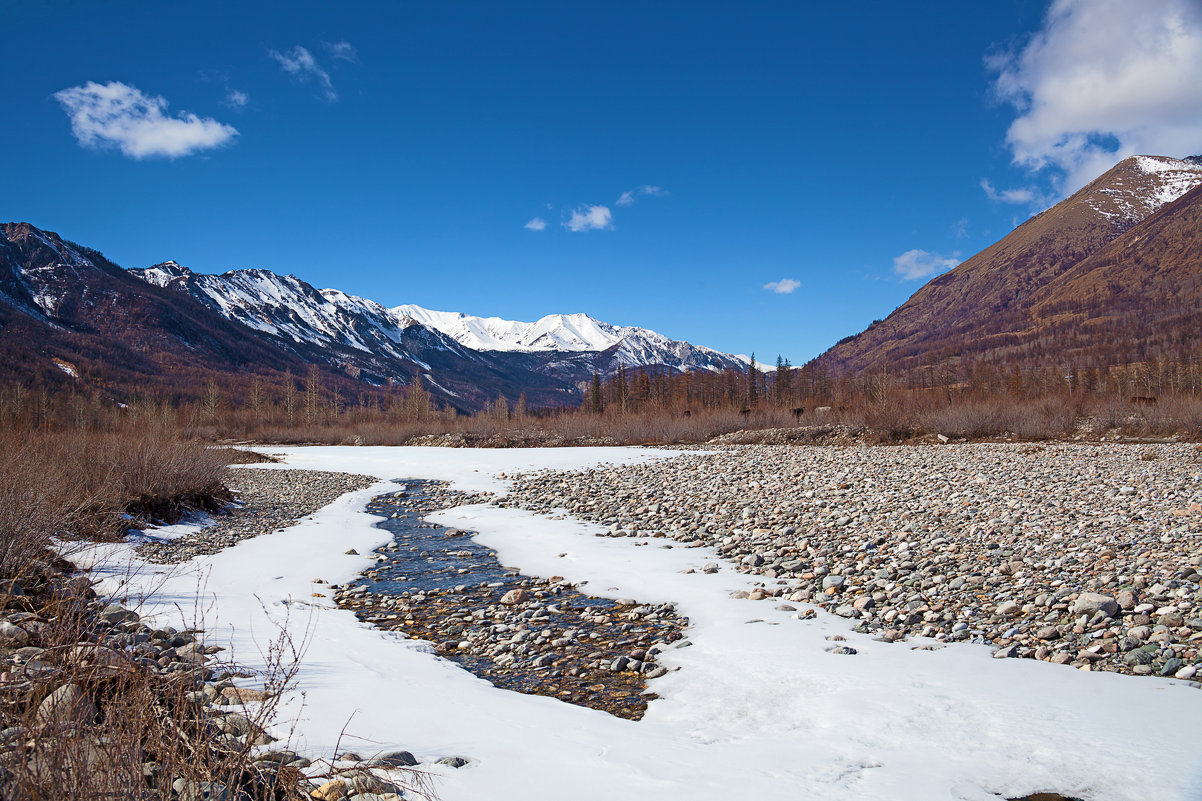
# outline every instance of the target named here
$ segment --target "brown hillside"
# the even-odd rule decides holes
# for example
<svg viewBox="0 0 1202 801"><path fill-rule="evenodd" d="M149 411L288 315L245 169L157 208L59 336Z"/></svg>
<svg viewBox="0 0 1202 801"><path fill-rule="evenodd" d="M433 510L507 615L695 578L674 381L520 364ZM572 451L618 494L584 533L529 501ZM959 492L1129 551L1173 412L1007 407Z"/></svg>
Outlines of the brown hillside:
<svg viewBox="0 0 1202 801"><path fill-rule="evenodd" d="M1026 338L1048 342L1070 362L1127 363L1159 357L1186 362L1202 342L1202 186L1140 223L1100 251L1075 265L1048 286L1031 311L1032 326Z"/></svg>
<svg viewBox="0 0 1202 801"><path fill-rule="evenodd" d="M1179 295L1195 282L1202 251L1190 231L1197 232L1197 190L1153 213L1162 202L1201 182L1202 175L1192 163L1154 157L1135 157L1125 160L1069 198L1024 223L1007 236L945 274L931 280L886 319L830 349L816 361L832 371L910 370L948 357L969 356L1000 362L1043 360L1044 364L1071 364L1077 353L1112 347L1116 342L1096 342L1097 326L1114 317L1112 305L1120 295L1125 325L1159 316L1151 310ZM1121 237L1122 247L1148 253L1137 267L1116 268L1101 258ZM1161 279L1151 280L1144 273L1160 257L1171 258L1175 267ZM1152 345L1131 343L1134 352ZM1167 236L1175 244L1151 242ZM1076 327L1083 320L1094 321L1085 329Z"/></svg>

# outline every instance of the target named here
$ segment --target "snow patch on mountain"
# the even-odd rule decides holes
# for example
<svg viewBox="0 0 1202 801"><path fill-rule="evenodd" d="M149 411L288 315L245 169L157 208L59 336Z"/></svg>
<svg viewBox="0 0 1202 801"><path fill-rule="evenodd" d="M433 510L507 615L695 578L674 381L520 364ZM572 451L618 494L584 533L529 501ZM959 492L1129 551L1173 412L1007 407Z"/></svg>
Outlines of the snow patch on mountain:
<svg viewBox="0 0 1202 801"><path fill-rule="evenodd" d="M1136 156L1126 161L1133 169L1111 177L1110 185L1099 189L1087 202L1091 209L1123 230L1149 216L1160 208L1178 199L1202 184L1202 165L1192 161L1158 156Z"/></svg>
<svg viewBox="0 0 1202 801"><path fill-rule="evenodd" d="M1146 174L1158 176L1160 186L1154 187L1149 197L1149 205L1158 208L1178 199L1202 183L1202 165L1189 161L1160 157L1140 156L1135 158L1137 164Z"/></svg>

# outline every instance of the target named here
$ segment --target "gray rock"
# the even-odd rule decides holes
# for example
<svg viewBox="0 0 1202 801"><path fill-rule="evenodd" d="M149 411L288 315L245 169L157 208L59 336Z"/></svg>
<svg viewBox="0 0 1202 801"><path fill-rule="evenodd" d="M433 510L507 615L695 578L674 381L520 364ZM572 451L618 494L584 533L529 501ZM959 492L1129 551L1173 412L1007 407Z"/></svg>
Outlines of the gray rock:
<svg viewBox="0 0 1202 801"><path fill-rule="evenodd" d="M1101 612L1108 618L1118 614L1119 608L1118 602L1111 596L1090 592L1081 592L1073 605L1073 615L1093 615L1097 612Z"/></svg>
<svg viewBox="0 0 1202 801"><path fill-rule="evenodd" d="M139 616L134 612L123 607L118 604L109 604L99 614L100 619L112 625L118 625L129 622L135 622L139 620Z"/></svg>
<svg viewBox="0 0 1202 801"><path fill-rule="evenodd" d="M1159 671L1159 675L1165 677L1173 676L1185 665L1184 660L1175 657L1167 660Z"/></svg>
<svg viewBox="0 0 1202 801"><path fill-rule="evenodd" d="M59 727L65 727L79 725L86 726L91 724L97 716L97 710L90 696L75 684L66 684L57 688L46 697L39 706L35 714L35 720L39 725Z"/></svg>
<svg viewBox="0 0 1202 801"><path fill-rule="evenodd" d="M1184 618L1179 612L1169 612L1158 616L1157 621L1157 625L1164 626L1171 628L1181 628L1184 624Z"/></svg>
<svg viewBox="0 0 1202 801"><path fill-rule="evenodd" d="M418 761L410 751L398 750L381 754L367 761L366 764L375 767L410 767L418 764Z"/></svg>
<svg viewBox="0 0 1202 801"><path fill-rule="evenodd" d="M822 590L833 589L840 590L846 585L846 577L839 575L826 575L822 581Z"/></svg>

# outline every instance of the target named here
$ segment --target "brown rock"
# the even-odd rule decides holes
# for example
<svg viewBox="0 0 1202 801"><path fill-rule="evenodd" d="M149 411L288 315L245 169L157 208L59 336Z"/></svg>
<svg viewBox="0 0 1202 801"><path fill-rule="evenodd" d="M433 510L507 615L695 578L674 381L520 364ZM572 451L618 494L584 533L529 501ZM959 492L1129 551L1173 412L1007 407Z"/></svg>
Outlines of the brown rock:
<svg viewBox="0 0 1202 801"><path fill-rule="evenodd" d="M331 779L323 784L311 793L311 797L320 801L339 801L347 796L348 790L346 784L339 779Z"/></svg>
<svg viewBox="0 0 1202 801"><path fill-rule="evenodd" d="M507 605L513 605L527 601L530 597L528 592L523 589L515 589L507 592L501 597L501 603Z"/></svg>

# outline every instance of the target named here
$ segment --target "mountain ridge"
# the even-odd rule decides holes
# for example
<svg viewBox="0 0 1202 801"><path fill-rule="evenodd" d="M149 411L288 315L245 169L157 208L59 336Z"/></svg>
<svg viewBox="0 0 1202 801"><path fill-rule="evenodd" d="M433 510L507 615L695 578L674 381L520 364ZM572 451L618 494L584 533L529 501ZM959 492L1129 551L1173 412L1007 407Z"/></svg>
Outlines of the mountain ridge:
<svg viewBox="0 0 1202 801"><path fill-rule="evenodd" d="M411 303L389 308L380 303L335 289L317 289L293 275L284 276L258 268L233 270L218 274L197 273L172 261L128 271L152 284L188 292L223 315L261 331L319 344L332 338L344 345L366 349L378 348L395 353L396 332L417 324L449 338L448 349L459 348L461 354L486 352L542 355L595 353L591 368L605 374L614 373L619 365L630 368L660 366L679 371L745 369L748 363L739 357L678 340L641 327L612 325L583 313L548 315L533 323L470 315L459 312L438 312ZM282 306L291 310L292 314L280 315Z"/></svg>

